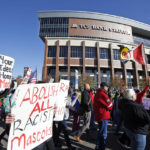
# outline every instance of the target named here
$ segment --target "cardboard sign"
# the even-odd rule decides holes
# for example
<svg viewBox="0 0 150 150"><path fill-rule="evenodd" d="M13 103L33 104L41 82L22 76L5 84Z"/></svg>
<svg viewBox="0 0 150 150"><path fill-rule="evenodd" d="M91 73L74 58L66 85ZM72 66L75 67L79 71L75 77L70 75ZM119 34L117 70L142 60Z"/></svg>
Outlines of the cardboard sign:
<svg viewBox="0 0 150 150"><path fill-rule="evenodd" d="M10 88L10 86L12 78L12 74L14 63L14 59L10 57L6 56L0 54L0 91L2 91L6 89L6 88Z"/></svg>
<svg viewBox="0 0 150 150"><path fill-rule="evenodd" d="M11 125L11 127L9 137L7 150L30 150L36 147L51 137L52 137L52 127L54 112L54 106L57 106L56 117L64 119L58 115L63 116L62 112L60 113L59 114L59 109L60 105L55 101L59 99L60 102L63 106L64 107L65 106L64 102L63 97L65 97L67 92L68 87L68 81L63 80L59 83L36 84L28 84L20 85L15 92L14 96L12 98L12 103L16 102L15 103L15 105L12 109L12 112L15 116L15 120ZM62 99L57 98L61 95Z"/></svg>
<svg viewBox="0 0 150 150"><path fill-rule="evenodd" d="M146 110L150 110L150 98L143 98L143 102L142 100L143 105Z"/></svg>
<svg viewBox="0 0 150 150"><path fill-rule="evenodd" d="M59 84L59 93L56 98L55 103L55 109L56 107L54 114L54 121L59 121L63 120L64 116L64 113L66 104L66 100L65 100L68 95L69 85L69 81L67 80L61 80ZM57 84L56 82L55 84Z"/></svg>

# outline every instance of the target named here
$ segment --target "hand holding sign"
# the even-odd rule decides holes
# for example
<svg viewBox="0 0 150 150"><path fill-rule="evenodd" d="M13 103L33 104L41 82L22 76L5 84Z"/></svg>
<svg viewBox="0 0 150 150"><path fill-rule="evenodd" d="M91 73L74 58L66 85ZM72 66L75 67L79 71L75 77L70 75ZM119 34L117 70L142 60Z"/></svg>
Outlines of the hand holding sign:
<svg viewBox="0 0 150 150"><path fill-rule="evenodd" d="M24 84L19 86L16 90L14 95L12 99L12 103L14 100L16 103L15 107L12 108L12 113L15 114L15 120L11 125L11 126L8 143L8 150L29 150L39 145L51 137L52 137L52 127L54 112L54 107L56 111L55 114L55 119L62 120L63 120L64 112L65 103L65 102L64 98L67 96L68 92L69 85L69 81L64 80L59 83L36 84Z"/></svg>

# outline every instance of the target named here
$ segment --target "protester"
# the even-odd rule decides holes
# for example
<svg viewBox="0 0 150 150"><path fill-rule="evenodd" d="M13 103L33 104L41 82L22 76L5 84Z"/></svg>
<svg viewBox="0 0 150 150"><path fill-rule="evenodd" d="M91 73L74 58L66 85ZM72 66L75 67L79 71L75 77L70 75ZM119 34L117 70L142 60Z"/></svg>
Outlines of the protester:
<svg viewBox="0 0 150 150"><path fill-rule="evenodd" d="M134 101L138 104L142 104L142 100L144 97L149 88L149 85L147 85L144 89L144 90L140 92L140 90L139 89L135 89L136 97L136 101ZM125 131L119 139L118 138L118 142L122 147L129 148L130 148L130 140L128 136L127 137L126 133ZM120 107L119 110L120 112Z"/></svg>
<svg viewBox="0 0 150 150"><path fill-rule="evenodd" d="M72 95L71 100L72 98L72 103L73 109L71 109L71 110L73 114L73 119L72 132L77 131L79 129L80 121L80 116L78 112L78 109L80 104L79 97L79 93L76 92Z"/></svg>
<svg viewBox="0 0 150 150"><path fill-rule="evenodd" d="M140 92L140 90L136 89L135 91L137 95L136 102L136 103L141 104L142 104L142 100L144 97L149 88L149 85L147 85L144 89L144 90Z"/></svg>
<svg viewBox="0 0 150 150"><path fill-rule="evenodd" d="M82 134L86 131L86 134L89 135L89 129L91 116L92 104L91 98L89 93L90 91L90 85L87 83L85 83L84 86L84 90L82 94L80 107L83 111L83 125L79 130L75 131L74 136L75 134L74 138L79 142L83 142L82 141L80 138Z"/></svg>
<svg viewBox="0 0 150 150"><path fill-rule="evenodd" d="M94 98L95 94L94 93L94 89L91 89L90 94L90 95L92 102L92 106L91 115L90 128L91 130L95 130L96 129L95 126L94 111L93 108L94 101Z"/></svg>
<svg viewBox="0 0 150 150"><path fill-rule="evenodd" d="M56 147L61 147L61 142L59 137L61 133L62 132L63 132L65 141L67 145L68 149L69 150L74 150L75 148L71 145L71 141L69 137L69 132L68 127L66 121L67 120L69 119L69 108L72 107L72 103L71 102L70 97L67 97L65 101L66 101L66 105L64 115L64 120L60 121L55 121L53 126L54 128L54 136L53 134L54 142ZM59 127L56 127L56 123L57 125Z"/></svg>
<svg viewBox="0 0 150 150"><path fill-rule="evenodd" d="M95 119L98 123L99 128L96 144L96 148L94 149L99 150L105 150L105 147L107 135L107 129L108 119L110 119L110 110L112 110L113 105L107 94L108 89L109 85L108 87L107 83L103 82L101 83L101 87L96 93L94 99L94 113Z"/></svg>
<svg viewBox="0 0 150 150"><path fill-rule="evenodd" d="M3 103L4 107L4 111L2 115L3 115L6 121L5 121L6 123L5 130L1 133L0 138L0 143L2 146L1 142L2 138L6 135L5 134L9 135L10 125L11 122L13 121L14 117L11 113L10 115L11 111L11 106L12 108L14 104L11 104L11 98L14 93L16 86L15 88L15 84L14 81L12 81L9 89L6 89L6 90L2 92L0 97L3 97L3 101L4 99Z"/></svg>
<svg viewBox="0 0 150 150"><path fill-rule="evenodd" d="M137 98L135 93L133 89L127 89L124 94L124 98L123 99L119 101L119 107L121 111L121 116L123 119L126 132L131 141L131 149L134 150L144 150L146 145L146 136L148 133L148 131L150 123L150 117L149 115L142 105L137 104Z"/></svg>
<svg viewBox="0 0 150 150"><path fill-rule="evenodd" d="M118 114L118 101L120 97L120 93L118 92L116 92L114 98L113 107L112 111L113 117L113 126L117 125L117 127L115 133L116 134L118 134L120 127L119 125L120 121L120 116Z"/></svg>

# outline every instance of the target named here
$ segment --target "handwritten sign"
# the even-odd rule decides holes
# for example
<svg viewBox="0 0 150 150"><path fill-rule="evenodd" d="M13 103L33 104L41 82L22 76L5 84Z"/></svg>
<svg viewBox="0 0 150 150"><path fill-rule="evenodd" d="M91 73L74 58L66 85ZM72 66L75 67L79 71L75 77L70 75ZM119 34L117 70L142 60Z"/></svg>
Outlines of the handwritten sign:
<svg viewBox="0 0 150 150"><path fill-rule="evenodd" d="M64 98L67 92L66 88L68 85L68 81L63 80L58 83L36 84L24 84L19 86L16 91L12 99L12 103L15 100L16 104L12 109L12 114L15 114L15 120L11 125L10 133L9 137L7 150L30 150L36 147L51 137L52 137L52 127L54 112L54 107L55 105L58 109L55 113L55 115L59 117L60 119L59 114L62 116L64 115L61 113L58 113L59 107L56 102L58 99L59 95L61 95L63 99L59 99L60 104L62 100L64 103L63 96ZM64 107L65 104L62 103Z"/></svg>
<svg viewBox="0 0 150 150"><path fill-rule="evenodd" d="M11 81L12 77L12 73L14 64L14 59L10 57L3 55L0 54L0 91L2 91L6 89L6 88L10 88Z"/></svg>
<svg viewBox="0 0 150 150"><path fill-rule="evenodd" d="M150 110L150 98L143 98L143 102L142 100L143 105L146 110Z"/></svg>
<svg viewBox="0 0 150 150"><path fill-rule="evenodd" d="M65 97L67 97L68 93L69 85L69 81L65 80L61 80L59 86L59 93L56 98L55 102L55 106L56 108L54 114L54 121L59 121L63 120L64 116L65 106L66 104Z"/></svg>

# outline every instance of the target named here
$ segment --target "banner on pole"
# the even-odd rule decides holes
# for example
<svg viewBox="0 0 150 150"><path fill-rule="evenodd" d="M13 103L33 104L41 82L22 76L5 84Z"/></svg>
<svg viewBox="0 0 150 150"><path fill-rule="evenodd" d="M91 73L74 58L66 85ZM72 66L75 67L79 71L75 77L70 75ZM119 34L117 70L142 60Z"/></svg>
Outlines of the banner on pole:
<svg viewBox="0 0 150 150"><path fill-rule="evenodd" d="M27 84L30 78L32 71L32 70L33 69L29 68L24 78L23 77L23 82L22 80L21 84Z"/></svg>
<svg viewBox="0 0 150 150"><path fill-rule="evenodd" d="M65 111L60 111L60 107L65 107L65 102L64 98L68 92L68 81L63 80L58 83L36 84L28 84L20 85L15 92L14 96L12 98L12 103L16 102L15 103L15 105L12 109L12 112L15 116L15 120L11 125L11 127L9 137L7 150L30 150L36 147L51 137L52 137L52 125L54 113L54 108L56 107L57 108L55 114L56 119L63 120L64 112ZM62 106L59 105L62 104Z"/></svg>
<svg viewBox="0 0 150 150"><path fill-rule="evenodd" d="M78 70L75 70L75 89L78 90L78 84L79 80L78 75Z"/></svg>
<svg viewBox="0 0 150 150"><path fill-rule="evenodd" d="M10 88L10 86L12 78L12 73L14 65L14 59L10 57L3 55L0 54L0 91L2 91L6 89L6 88Z"/></svg>

